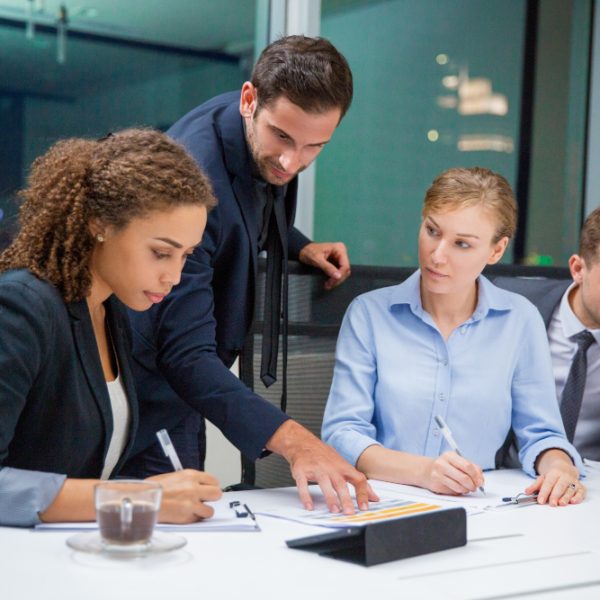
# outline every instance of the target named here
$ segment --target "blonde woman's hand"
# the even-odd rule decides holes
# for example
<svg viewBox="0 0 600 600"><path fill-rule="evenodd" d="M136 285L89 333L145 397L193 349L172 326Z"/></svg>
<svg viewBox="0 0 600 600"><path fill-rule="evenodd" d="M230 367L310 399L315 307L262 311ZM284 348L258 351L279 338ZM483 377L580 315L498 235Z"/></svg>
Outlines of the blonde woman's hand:
<svg viewBox="0 0 600 600"><path fill-rule="evenodd" d="M541 475L525 490L526 494L538 493L538 503L543 504L547 503L551 506L565 506L569 504L576 504L582 502L586 494L586 488L579 480L579 472L566 452L558 449L550 449L541 454L536 463L537 472Z"/></svg>
<svg viewBox="0 0 600 600"><path fill-rule="evenodd" d="M452 495L460 495L475 491L484 484L484 478L482 469L477 465L469 461L451 450L432 460L426 474L425 487L437 493Z"/></svg>

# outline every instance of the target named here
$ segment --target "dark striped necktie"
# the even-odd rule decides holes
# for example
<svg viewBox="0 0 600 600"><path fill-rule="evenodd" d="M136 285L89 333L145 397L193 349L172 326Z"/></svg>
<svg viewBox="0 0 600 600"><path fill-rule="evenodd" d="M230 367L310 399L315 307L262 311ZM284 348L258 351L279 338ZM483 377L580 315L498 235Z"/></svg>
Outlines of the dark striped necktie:
<svg viewBox="0 0 600 600"><path fill-rule="evenodd" d="M576 335L573 339L578 344L578 348L574 356L569 373L562 395L560 410L567 437L570 443L573 441L575 431L581 407L586 380L587 372L587 351L590 346L595 340L594 336L588 331L584 330Z"/></svg>

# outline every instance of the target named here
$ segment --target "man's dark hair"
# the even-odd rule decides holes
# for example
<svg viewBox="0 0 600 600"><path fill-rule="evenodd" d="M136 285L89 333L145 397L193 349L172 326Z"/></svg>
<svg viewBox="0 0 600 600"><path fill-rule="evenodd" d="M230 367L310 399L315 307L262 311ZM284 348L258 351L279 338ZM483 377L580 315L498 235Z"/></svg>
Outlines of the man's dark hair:
<svg viewBox="0 0 600 600"><path fill-rule="evenodd" d="M580 239L579 254L586 262L590 266L598 261L600 257L600 207L589 214L584 223L581 233Z"/></svg>
<svg viewBox="0 0 600 600"><path fill-rule="evenodd" d="M351 103L353 92L352 74L347 61L328 40L321 38L313 38L300 35L295 35L282 38L272 43L263 50L253 70L251 82L257 91L258 101L257 111L283 96L306 112L313 113L321 113L338 107L341 111L340 119L345 115Z"/></svg>

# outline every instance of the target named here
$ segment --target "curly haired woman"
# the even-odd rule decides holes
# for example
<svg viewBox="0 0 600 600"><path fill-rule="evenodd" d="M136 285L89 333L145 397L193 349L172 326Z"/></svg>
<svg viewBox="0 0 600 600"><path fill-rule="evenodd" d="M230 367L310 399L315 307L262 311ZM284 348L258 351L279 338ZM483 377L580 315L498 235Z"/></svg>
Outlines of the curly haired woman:
<svg viewBox="0 0 600 600"><path fill-rule="evenodd" d="M137 402L131 373L124 305L141 311L162 300L178 282L186 257L201 240L209 211L215 203L210 184L184 149L161 133L147 129L129 129L99 140L70 139L57 143L33 165L20 214L21 231L0 257L0 494L0 525L30 526L40 521L94 520L93 489L96 482L117 472L130 450L137 426ZM162 521L187 522L210 516L213 510L201 501L219 498L218 482L211 475L189 470L152 477L163 485Z"/></svg>

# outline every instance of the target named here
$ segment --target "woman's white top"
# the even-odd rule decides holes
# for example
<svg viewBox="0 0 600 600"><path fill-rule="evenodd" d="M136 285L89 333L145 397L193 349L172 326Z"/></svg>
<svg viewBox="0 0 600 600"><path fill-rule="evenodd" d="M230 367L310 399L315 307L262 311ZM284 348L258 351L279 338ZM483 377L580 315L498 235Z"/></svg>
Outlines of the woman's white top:
<svg viewBox="0 0 600 600"><path fill-rule="evenodd" d="M122 454L127 442L130 422L130 409L120 375L113 382L107 382L113 420L113 430L101 476L101 479L108 479Z"/></svg>

